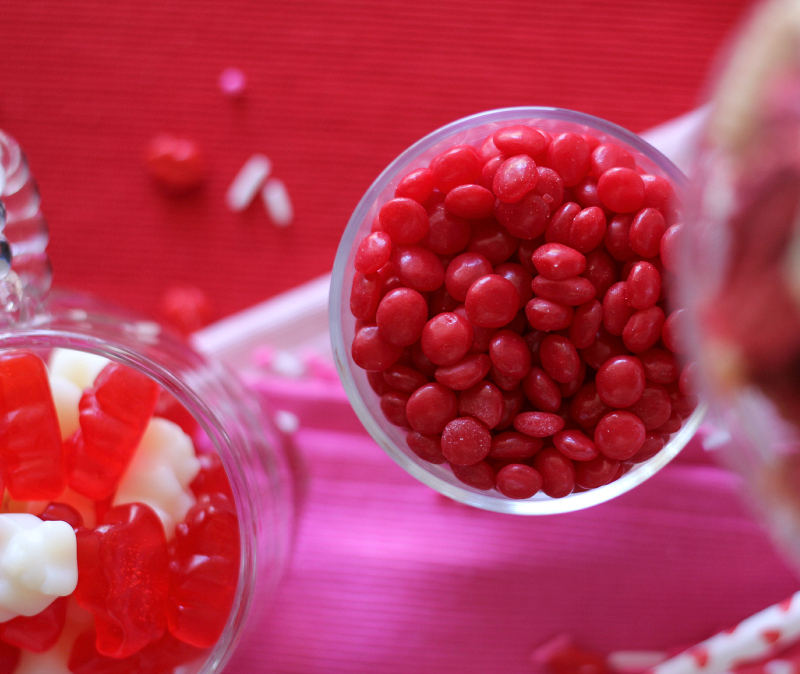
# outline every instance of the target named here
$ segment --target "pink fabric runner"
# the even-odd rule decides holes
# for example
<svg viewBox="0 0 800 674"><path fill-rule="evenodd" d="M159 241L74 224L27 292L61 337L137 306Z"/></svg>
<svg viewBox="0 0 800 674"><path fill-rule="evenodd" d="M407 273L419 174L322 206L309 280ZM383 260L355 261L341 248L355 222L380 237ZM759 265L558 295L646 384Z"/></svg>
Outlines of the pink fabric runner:
<svg viewBox="0 0 800 674"><path fill-rule="evenodd" d="M675 462L639 488L611 502L574 514L531 518L483 512L448 500L416 481L394 464L362 430L337 382L295 382L266 379L256 385L277 407L298 413L302 426L295 439L306 459L309 482L293 560L258 642L242 645L228 669L231 674L279 673L296 674L360 673L525 674L535 671L529 657L535 648L558 633L568 632L580 645L603 652L619 649L668 649L697 642L796 591L800 584L739 500L736 477L709 462L694 441Z"/></svg>

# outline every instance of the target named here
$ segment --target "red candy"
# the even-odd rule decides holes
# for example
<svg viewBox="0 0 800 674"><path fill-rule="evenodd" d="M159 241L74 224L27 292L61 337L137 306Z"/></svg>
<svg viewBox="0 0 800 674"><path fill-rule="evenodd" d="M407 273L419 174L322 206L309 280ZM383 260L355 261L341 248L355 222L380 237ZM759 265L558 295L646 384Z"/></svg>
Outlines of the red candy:
<svg viewBox="0 0 800 674"><path fill-rule="evenodd" d="M103 523L95 529L81 529L77 531L78 570L79 574L75 597L79 605L95 615L96 646L99 653L117 658L127 658L163 635L167 624L167 601L169 586L167 545L163 525L153 510L144 504L133 503L114 507L108 511Z"/></svg>
<svg viewBox="0 0 800 674"><path fill-rule="evenodd" d="M408 450L427 463L449 463L457 480L477 490L495 489L507 498L526 499L541 491L554 499L574 491L599 488L618 478L634 462L647 461L664 446L662 435L674 432L697 403L691 367L682 376L676 359L680 311L666 318L661 270L675 271L675 244L680 226L675 224L679 207L673 186L664 178L643 173L635 152L603 136L559 130L552 134L523 123L495 130L478 148L460 144L443 150L428 166L413 170L400 180L394 196L381 205L377 230L358 243L351 294L351 313L361 321L352 345L353 361L370 372L369 380L385 416L392 424L408 428Z"/></svg>
<svg viewBox="0 0 800 674"><path fill-rule="evenodd" d="M6 643L36 653L42 653L50 649L57 641L63 629L66 619L67 597L59 597L40 613L32 616L19 616L4 623L0 624L0 638Z"/></svg>
<svg viewBox="0 0 800 674"><path fill-rule="evenodd" d="M101 500L111 495L128 465L154 411L159 397L159 387L151 379L133 369L111 362L98 375L92 387L83 392L80 402L80 429L71 443L71 451L68 457L69 469L69 486L77 492L96 500Z"/></svg>
<svg viewBox="0 0 800 674"><path fill-rule="evenodd" d="M0 353L0 473L3 482L13 498L19 500L51 500L59 496L66 485L67 469L58 420L49 388L47 373L44 363L38 356L28 351L16 350Z"/></svg>

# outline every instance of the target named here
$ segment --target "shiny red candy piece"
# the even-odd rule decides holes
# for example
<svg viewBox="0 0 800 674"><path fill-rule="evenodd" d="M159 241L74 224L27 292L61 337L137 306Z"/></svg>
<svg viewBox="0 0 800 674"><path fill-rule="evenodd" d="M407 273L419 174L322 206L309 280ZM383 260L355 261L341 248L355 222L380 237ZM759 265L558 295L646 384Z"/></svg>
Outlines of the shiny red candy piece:
<svg viewBox="0 0 800 674"><path fill-rule="evenodd" d="M82 527L84 523L82 515L76 509L70 505L62 503L50 503L38 517L44 521L62 521L66 522L75 529Z"/></svg>
<svg viewBox="0 0 800 674"><path fill-rule="evenodd" d="M178 193L188 192L200 186L205 176L202 154L199 147L194 141L175 137L167 134L161 134L152 139L147 147L146 164L148 169L155 180L166 189Z"/></svg>
<svg viewBox="0 0 800 674"><path fill-rule="evenodd" d="M167 543L162 523L153 510L146 505L134 503L114 507L107 512L103 524L94 529L80 529L77 533L78 567L78 584L74 595L79 605L95 616L96 646L98 653L116 658L128 657L161 637L166 630L169 581Z"/></svg>
<svg viewBox="0 0 800 674"><path fill-rule="evenodd" d="M169 632L182 641L198 648L208 648L218 640L225 626L233 603L238 582L240 551L238 518L233 503L220 493L201 497L189 511L184 522L176 526L175 538L170 547L168 620Z"/></svg>
<svg viewBox="0 0 800 674"><path fill-rule="evenodd" d="M51 500L57 498L66 486L67 468L58 419L50 392L47 372L44 362L34 353L22 350L0 352L0 474L5 487L16 500Z"/></svg>
<svg viewBox="0 0 800 674"><path fill-rule="evenodd" d="M31 616L19 616L4 623L0 624L0 637L4 643L35 653L42 653L48 650L55 644L62 632L66 619L67 597L58 597L46 608L38 614Z"/></svg>
<svg viewBox="0 0 800 674"><path fill-rule="evenodd" d="M632 464L652 458L698 403L692 367L681 372L676 358L681 310L667 317L663 274L675 273L680 209L674 188L665 178L643 173L635 151L598 133L547 133L527 124L515 124L495 131L477 147L458 145L446 148L425 167L412 170L400 180L393 196L382 204L371 234L358 243L350 292L351 312L358 320L351 353L356 364L369 372L368 378L388 422L407 429L408 451L429 464L448 462L457 480L477 490L495 489L506 498L529 499L539 490L553 498L604 486L621 476Z"/></svg>
<svg viewBox="0 0 800 674"><path fill-rule="evenodd" d="M210 322L212 314L212 306L205 292L200 288L193 286L179 285L168 289L160 300L159 312L166 322L176 329L183 335L188 335L200 329Z"/></svg>
<svg viewBox="0 0 800 674"><path fill-rule="evenodd" d="M201 468L197 475L190 485L190 487L195 497L199 497L205 494L221 494L226 495L229 499L233 500L232 489L228 477L221 460L216 453L198 453L197 455Z"/></svg>
<svg viewBox="0 0 800 674"><path fill-rule="evenodd" d="M155 409L159 395L159 386L146 376L128 367L115 363L109 363L98 375L92 387L84 391L79 403L80 415L80 432L71 446L69 461L69 485L73 490L95 500L102 500L113 494L121 477L128 465Z"/></svg>

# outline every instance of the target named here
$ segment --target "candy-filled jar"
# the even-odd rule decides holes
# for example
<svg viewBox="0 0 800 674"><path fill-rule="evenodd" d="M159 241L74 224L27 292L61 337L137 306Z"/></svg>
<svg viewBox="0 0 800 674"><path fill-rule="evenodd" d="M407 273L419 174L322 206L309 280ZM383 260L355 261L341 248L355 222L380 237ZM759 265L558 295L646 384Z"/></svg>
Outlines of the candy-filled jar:
<svg viewBox="0 0 800 674"><path fill-rule="evenodd" d="M2 193L9 217L6 232L13 258L18 225L39 217L40 246L16 273L13 261L1 282L5 307L0 324L0 427L0 471L4 486L0 525L0 671L46 671L82 674L119 671L159 674L221 672L242 639L258 638L258 619L268 607L289 555L294 517L293 483L283 438L269 420L269 411L222 365L192 349L181 337L153 322L79 293L48 292L50 277L46 253L47 229L38 212L38 193L16 144L4 135L0 144L6 179L23 170L26 180L7 181ZM26 190L27 213L17 208Z"/></svg>
<svg viewBox="0 0 800 674"><path fill-rule="evenodd" d="M666 465L688 441L700 423L702 407L688 389L678 387L683 364L671 337L676 321L667 297L674 260L672 240L680 224L684 177L670 161L638 136L603 120L573 111L536 107L494 110L458 120L421 139L392 162L369 188L350 219L335 260L330 297L331 338L337 367L355 412L378 444L405 470L441 493L476 507L517 514L543 514L572 511L606 501L638 485Z"/></svg>

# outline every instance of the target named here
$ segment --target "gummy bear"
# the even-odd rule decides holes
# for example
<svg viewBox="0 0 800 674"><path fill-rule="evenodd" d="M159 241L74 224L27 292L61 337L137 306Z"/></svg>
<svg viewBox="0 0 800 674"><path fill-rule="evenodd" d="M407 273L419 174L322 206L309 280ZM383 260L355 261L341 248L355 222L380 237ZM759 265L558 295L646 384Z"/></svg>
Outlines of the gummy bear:
<svg viewBox="0 0 800 674"><path fill-rule="evenodd" d="M76 491L95 500L102 500L112 495L122 475L129 463L153 413L159 396L159 386L144 375L132 369L116 363L110 363L98 375L92 387L83 392L80 402L80 430L67 441L69 466L69 486Z"/></svg>
<svg viewBox="0 0 800 674"><path fill-rule="evenodd" d="M75 529L83 527L84 521L82 515L73 506L63 503L52 502L47 507L38 517L44 521L62 521L66 522Z"/></svg>
<svg viewBox="0 0 800 674"><path fill-rule="evenodd" d="M168 608L169 629L173 635L185 642L200 648L210 647L218 640L226 624L234 598L238 580L240 551L238 519L232 502L221 493L201 496L196 505L188 512L185 522L176 527L175 538L170 550L170 590Z"/></svg>
<svg viewBox="0 0 800 674"><path fill-rule="evenodd" d="M78 636L71 651L68 665L72 674L162 674L173 671L175 667L197 659L203 654L202 650L184 643L167 633L158 641L151 644L132 656L121 659L109 657L98 653L95 645L96 639L95 633L91 631ZM0 674L5 674L1 668Z"/></svg>
<svg viewBox="0 0 800 674"><path fill-rule="evenodd" d="M201 495L217 493L226 495L233 502L232 489L227 475L218 454L213 453L199 453L197 456L201 467L200 471L190 485L192 491L198 499Z"/></svg>
<svg viewBox="0 0 800 674"><path fill-rule="evenodd" d="M47 372L44 362L32 352L21 350L0 353L0 472L6 487L15 500L50 500L56 498L66 487L66 464L57 415L50 392Z"/></svg>
<svg viewBox="0 0 800 674"><path fill-rule="evenodd" d="M0 637L5 643L13 645L35 653L42 653L50 649L57 641L64 627L66 617L67 597L59 597L40 613L32 616L19 616L0 625Z"/></svg>
<svg viewBox="0 0 800 674"><path fill-rule="evenodd" d="M78 583L75 593L77 603L95 616L96 648L100 654L118 658L128 657L162 636L166 627L166 605L169 582L167 545L163 526L154 511L146 505L134 503L111 508L106 514L103 524L94 529L81 529L77 531L78 551Z"/></svg>
<svg viewBox="0 0 800 674"><path fill-rule="evenodd" d="M0 674L13 674L17 668L21 655L20 649L17 647L0 641Z"/></svg>

